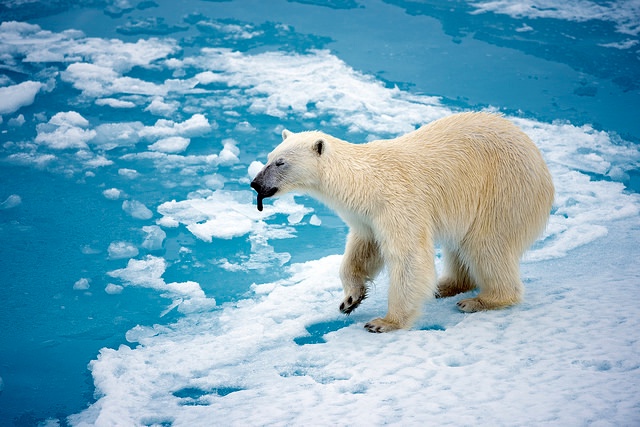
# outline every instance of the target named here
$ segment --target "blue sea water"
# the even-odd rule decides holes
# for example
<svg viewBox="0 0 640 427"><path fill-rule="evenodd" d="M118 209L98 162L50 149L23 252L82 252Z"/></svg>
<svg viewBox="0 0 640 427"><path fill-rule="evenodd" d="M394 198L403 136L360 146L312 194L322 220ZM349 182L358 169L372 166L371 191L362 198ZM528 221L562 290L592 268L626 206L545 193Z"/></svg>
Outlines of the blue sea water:
<svg viewBox="0 0 640 427"><path fill-rule="evenodd" d="M606 133L614 145L636 153L640 137L640 77L639 8L632 2L617 15L588 14L594 3L583 1L585 15L514 13L479 8L474 2L458 1L204 1L118 0L77 2L8 0L0 8L0 204L0 425L36 425L52 419L62 423L98 399L89 365L102 348L136 347L130 333L138 326L169 325L195 311L214 310L252 295L252 284L273 282L286 277L285 266L341 253L347 229L331 211L309 198L288 199L268 218L269 232L244 224L251 203L247 171L279 142L281 128L296 130L317 128L355 142L395 135L422 123L411 114L403 115L402 103L437 109L424 123L450 111L488 109L546 124L588 126L593 137ZM574 168L594 180L621 183L620 195L640 192L638 158L616 154L604 160L576 141ZM296 338L298 344L323 343L322 336L346 323L330 320L307 328L311 336ZM149 261L142 279L122 273L132 259ZM201 390L186 388L173 394L179 398L201 399ZM195 283L204 295L185 284L185 291L167 285ZM241 389L229 388L216 393L222 396ZM392 93L377 104L379 93ZM441 331L438 325L422 329Z"/></svg>

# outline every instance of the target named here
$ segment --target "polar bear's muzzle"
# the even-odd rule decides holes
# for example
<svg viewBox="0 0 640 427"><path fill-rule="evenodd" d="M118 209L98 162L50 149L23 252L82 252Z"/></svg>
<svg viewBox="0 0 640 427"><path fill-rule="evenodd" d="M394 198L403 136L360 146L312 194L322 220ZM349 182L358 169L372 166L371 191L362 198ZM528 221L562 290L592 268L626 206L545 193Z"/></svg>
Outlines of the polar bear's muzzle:
<svg viewBox="0 0 640 427"><path fill-rule="evenodd" d="M262 202L264 198L270 197L277 193L278 187L271 184L272 179L269 165L267 165L259 172L251 183L251 187L258 193L257 198L257 209L262 212L263 206Z"/></svg>

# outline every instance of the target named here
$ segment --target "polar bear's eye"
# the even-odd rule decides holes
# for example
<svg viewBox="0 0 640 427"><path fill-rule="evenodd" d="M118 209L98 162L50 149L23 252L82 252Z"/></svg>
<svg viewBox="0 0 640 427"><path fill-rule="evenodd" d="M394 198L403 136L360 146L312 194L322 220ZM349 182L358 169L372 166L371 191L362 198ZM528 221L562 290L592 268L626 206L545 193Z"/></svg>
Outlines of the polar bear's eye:
<svg viewBox="0 0 640 427"><path fill-rule="evenodd" d="M278 159L275 161L275 165L278 167L283 166L285 162L284 161L283 159Z"/></svg>

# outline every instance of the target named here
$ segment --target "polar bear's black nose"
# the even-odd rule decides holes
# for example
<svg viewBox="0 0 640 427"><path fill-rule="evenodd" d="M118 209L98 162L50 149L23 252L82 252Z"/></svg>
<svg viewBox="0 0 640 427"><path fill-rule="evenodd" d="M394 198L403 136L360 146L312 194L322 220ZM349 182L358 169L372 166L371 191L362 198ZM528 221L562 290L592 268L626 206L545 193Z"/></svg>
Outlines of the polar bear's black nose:
<svg viewBox="0 0 640 427"><path fill-rule="evenodd" d="M253 188L259 195L261 192L262 187L261 185L255 178L251 183L251 188Z"/></svg>
<svg viewBox="0 0 640 427"><path fill-rule="evenodd" d="M262 211L263 207L262 200L272 196L278 191L277 187L266 186L262 184L262 176L260 172L251 183L251 187L258 193L257 198L257 210Z"/></svg>

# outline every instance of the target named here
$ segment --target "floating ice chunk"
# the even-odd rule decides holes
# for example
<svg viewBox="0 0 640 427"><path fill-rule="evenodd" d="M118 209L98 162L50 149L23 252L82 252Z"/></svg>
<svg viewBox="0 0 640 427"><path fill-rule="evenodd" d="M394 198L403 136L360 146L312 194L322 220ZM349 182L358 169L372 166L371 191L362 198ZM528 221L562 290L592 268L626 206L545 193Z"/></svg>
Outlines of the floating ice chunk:
<svg viewBox="0 0 640 427"><path fill-rule="evenodd" d="M569 2L550 0L530 0L526 1L516 0L484 0L470 3L475 9L471 14L476 14L490 12L507 15L516 18L526 17L531 18L547 18L582 22L597 20L614 23L617 31L621 33L636 36L640 33L640 27L637 20L637 3L633 1L610 2L602 3L584 0L573 1Z"/></svg>
<svg viewBox="0 0 640 427"><path fill-rule="evenodd" d="M168 117L175 113L175 111L179 108L179 104L174 101L167 102L161 97L155 97L149 105L145 109L145 111L148 111L153 114L159 116L163 116Z"/></svg>
<svg viewBox="0 0 640 427"><path fill-rule="evenodd" d="M145 220L149 219L153 217L153 212L147 208L144 204L136 200L125 200L122 205L122 209L128 214L134 218L139 219Z"/></svg>
<svg viewBox="0 0 640 427"><path fill-rule="evenodd" d="M138 255L139 252L136 246L129 242L121 241L117 241L110 243L108 249L109 259L115 259L132 258Z"/></svg>
<svg viewBox="0 0 640 427"><path fill-rule="evenodd" d="M114 295L122 293L123 289L123 286L111 283L108 283L105 288L105 292L110 295Z"/></svg>
<svg viewBox="0 0 640 427"><path fill-rule="evenodd" d="M140 139L138 132L145 126L140 122L122 122L118 123L113 123L101 124L95 128L96 136L88 142L92 145L96 145L105 150L110 150L119 147L128 147L135 146Z"/></svg>
<svg viewBox="0 0 640 427"><path fill-rule="evenodd" d="M210 309L215 306L215 299L207 297L198 283L191 281L179 283L175 282L167 284L162 277L167 267L167 262L162 258L149 255L140 260L134 259L130 259L126 268L115 270L108 273L111 277L118 278L128 285L154 289L163 292L162 296L174 299L183 299L178 310L182 312L184 304L184 312L191 312Z"/></svg>
<svg viewBox="0 0 640 427"><path fill-rule="evenodd" d="M85 255L93 255L98 254L102 251L99 249L95 248L88 244L86 245L81 246L81 253Z"/></svg>
<svg viewBox="0 0 640 427"><path fill-rule="evenodd" d="M199 58L188 58L184 62L208 70L196 76L201 82L225 83L240 90L235 97L236 101L248 105L250 112L284 118L292 112L310 117L320 114L331 116L336 125L346 126L352 131L386 134L392 133L399 134L414 130L415 126L448 115L451 111L442 106L437 97L416 96L396 88L390 89L374 78L355 71L336 56L325 50L320 50L307 54L288 54L277 52L270 52L248 55L238 52L230 52L226 49L204 48ZM309 111L308 105L314 105L317 111Z"/></svg>
<svg viewBox="0 0 640 427"><path fill-rule="evenodd" d="M88 121L78 113L74 111L56 113L47 123L37 125L37 135L35 141L40 144L43 144L51 148L60 150L73 148L82 149L88 149L87 142L92 139L97 135L96 131L91 129L86 129L89 125Z"/></svg>
<svg viewBox="0 0 640 427"><path fill-rule="evenodd" d="M94 98L107 97L117 94L146 95L149 96L163 96L167 94L170 89L164 85L161 85L135 78L124 76L110 66L93 63L82 63L78 62L69 65L61 75L62 80L73 85L73 87L81 91L85 96Z"/></svg>
<svg viewBox="0 0 640 427"><path fill-rule="evenodd" d="M118 278L129 284L135 286L145 287L163 290L165 289L165 284L162 278L166 268L166 261L162 258L149 255L142 260L130 259L126 268L113 271L107 273L112 277Z"/></svg>
<svg viewBox="0 0 640 427"><path fill-rule="evenodd" d="M225 179L221 175L217 174L214 174L204 177L204 181L208 189L215 190L220 189L224 187Z"/></svg>
<svg viewBox="0 0 640 427"><path fill-rule="evenodd" d="M26 121L23 114L20 114L16 117L12 118L8 121L8 125L12 127L21 127Z"/></svg>
<svg viewBox="0 0 640 427"><path fill-rule="evenodd" d="M74 283L73 288L75 290L88 290L90 286L90 279L86 278L82 278L80 279Z"/></svg>
<svg viewBox="0 0 640 427"><path fill-rule="evenodd" d="M203 114L195 114L184 122L175 122L171 120L163 119L159 119L154 126L148 126L140 131L140 136L152 140L174 136L179 136L191 138L206 135L215 126L211 124Z"/></svg>
<svg viewBox="0 0 640 427"><path fill-rule="evenodd" d="M309 220L310 225L316 226L320 226L322 223L321 219L316 215L314 213Z"/></svg>
<svg viewBox="0 0 640 427"><path fill-rule="evenodd" d="M621 50L624 50L629 49L637 45L639 42L638 40L628 39L624 40L626 41L598 44L598 46L599 46L607 48L613 48Z"/></svg>
<svg viewBox="0 0 640 427"><path fill-rule="evenodd" d="M190 224L186 227L193 235L204 241L211 242L213 238L229 239L247 234L252 230L253 222L245 216L236 212L226 212L225 214L216 216L202 223L196 223Z"/></svg>
<svg viewBox="0 0 640 427"><path fill-rule="evenodd" d="M0 87L0 115L11 114L25 106L31 105L34 101L36 95L44 86L41 82L26 81L19 84L5 87Z"/></svg>
<svg viewBox="0 0 640 427"><path fill-rule="evenodd" d="M238 142L230 138L223 140L223 145L224 147L221 151L218 157L221 165L231 165L236 163L239 161L238 156L240 151L236 145Z"/></svg>
<svg viewBox="0 0 640 427"><path fill-rule="evenodd" d="M107 159L104 155L95 155L91 152L90 155L83 159L82 163L84 167L91 168L95 168L113 165L115 163L111 160Z"/></svg>
<svg viewBox="0 0 640 427"><path fill-rule="evenodd" d="M146 234L145 238L142 244L142 247L150 251L156 251L162 249L163 244L166 234L159 226L155 225L141 227L142 231Z"/></svg>
<svg viewBox="0 0 640 427"><path fill-rule="evenodd" d="M160 218L155 222L162 227L169 228L174 228L179 227L180 223L180 222L173 218L169 216L162 216L164 217Z"/></svg>
<svg viewBox="0 0 640 427"><path fill-rule="evenodd" d="M22 203L22 200L20 196L15 194L11 194L13 195L8 196L6 200L4 202L0 203L0 210L5 210L14 208L18 206Z"/></svg>
<svg viewBox="0 0 640 427"><path fill-rule="evenodd" d="M69 65L65 71L61 75L62 80L72 84L74 88L82 91L86 96L95 97L100 97L114 94L108 88L120 75L110 67L98 65L90 63L78 62Z"/></svg>
<svg viewBox="0 0 640 427"><path fill-rule="evenodd" d="M250 179L253 180L255 177L260 171L264 166L264 164L258 161L252 161L248 168L248 174Z"/></svg>
<svg viewBox="0 0 640 427"><path fill-rule="evenodd" d="M100 98L95 101L95 104L101 106L108 106L114 108L122 109L126 109L135 108L136 104L130 101L127 101L114 98Z"/></svg>
<svg viewBox="0 0 640 427"><path fill-rule="evenodd" d="M137 178L139 174L136 170L125 168L120 168L118 171L118 175L122 176L129 179L133 179Z"/></svg>
<svg viewBox="0 0 640 427"><path fill-rule="evenodd" d="M152 144L147 147L153 151L157 151L167 153L178 153L182 152L186 150L190 143L190 139L178 136L174 136L161 139Z"/></svg>
<svg viewBox="0 0 640 427"><path fill-rule="evenodd" d="M103 193L104 197L110 200L116 200L120 198L122 194L122 191L116 188L111 188L103 191Z"/></svg>
<svg viewBox="0 0 640 427"><path fill-rule="evenodd" d="M235 130L239 132L244 132L248 133L252 132L256 132L257 129L247 121L246 120L240 122L235 126Z"/></svg>

